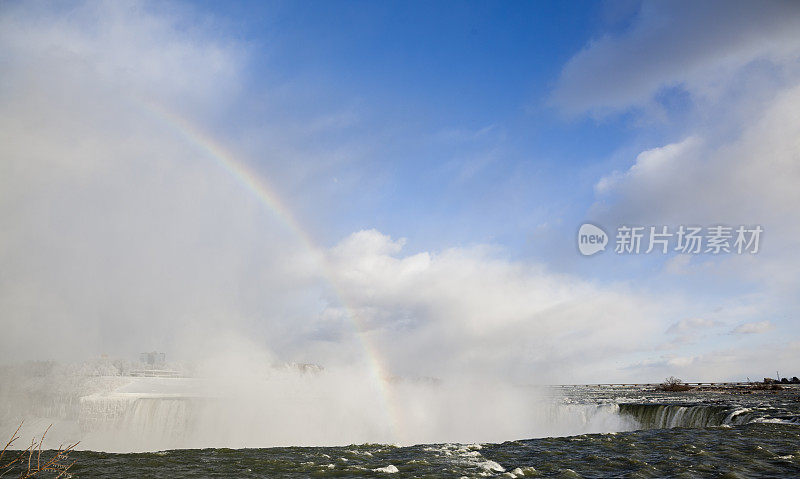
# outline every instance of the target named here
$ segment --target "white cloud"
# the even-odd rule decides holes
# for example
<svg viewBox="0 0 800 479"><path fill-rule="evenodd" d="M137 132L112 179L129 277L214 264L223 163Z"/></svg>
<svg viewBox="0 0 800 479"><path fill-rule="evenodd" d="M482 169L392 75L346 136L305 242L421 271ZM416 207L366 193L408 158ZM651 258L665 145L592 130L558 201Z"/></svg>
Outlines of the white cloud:
<svg viewBox="0 0 800 479"><path fill-rule="evenodd" d="M628 221L656 218L672 222L742 222L746 224L783 221L797 213L792 206L800 197L795 185L800 177L796 162L799 149L800 121L796 110L800 104L800 85L781 92L770 105L753 115L747 123L741 126L743 130L739 138L714 144L705 143L697 136L640 153L628 171L599 180L596 190L606 196L602 200L612 204L618 215L627 217ZM600 203L594 207L601 211L604 205Z"/></svg>
<svg viewBox="0 0 800 479"><path fill-rule="evenodd" d="M734 381L759 380L764 377L772 377L776 368L780 371L794 371L797 367L796 359L800 348L800 342L782 342L775 343L765 343L743 347L741 345L730 348L713 349L695 355L666 355L632 364L629 369L635 371L647 371L650 376L665 377L674 375L688 382L703 381ZM771 354L763 354L766 349ZM794 373L786 373L791 377Z"/></svg>
<svg viewBox="0 0 800 479"><path fill-rule="evenodd" d="M757 4L739 1L669 2L646 1L642 3L639 13L626 31L602 36L593 40L566 64L553 95L553 102L568 115L590 112L601 115L630 108L647 106L664 89L677 87L697 96L717 96L723 90L719 87L745 66L763 60L784 67L787 59L794 60L800 53L800 6L794 2L761 2Z"/></svg>
<svg viewBox="0 0 800 479"><path fill-rule="evenodd" d="M729 324L732 320L748 322L732 331L736 335L764 333L773 327L771 322L759 321L769 314L783 315L797 308L796 286L800 269L800 253L795 246L800 229L800 217L795 206L800 199L796 185L800 183L800 116L800 85L794 85L776 93L774 98L744 121L736 120L738 133L732 137L717 135L716 125L704 125L706 137L692 133L684 140L642 152L628 171L612 173L599 181L596 188L597 199L592 208L593 215L602 224L628 224L673 225L690 224L708 226L717 224L763 226L759 253L716 257L677 256L665 262L664 271L673 275L672 288L684 283L702 295L704 291L716 290L719 303L729 312L715 316ZM761 371L747 368L747 364L733 351L726 352L733 357L724 360L707 352L710 345L699 332L678 334L681 324L676 324L671 330L676 336L659 347L669 350L690 347L696 358L682 366L684 376L695 377L699 370L725 375L724 364L758 375ZM672 374L673 363L656 361L646 369L659 369L665 374ZM750 297L744 304L747 311L734 312L731 308L746 296ZM782 319L780 327L796 330L798 323ZM788 354L783 360L788 370L797 366Z"/></svg>
<svg viewBox="0 0 800 479"><path fill-rule="evenodd" d="M595 191L599 194L604 194L612 192L622 184L636 182L644 191L653 186L659 186L665 176L675 176L680 174L681 159L698 151L702 141L695 137L689 137L677 143L670 144L644 151L637 155L635 162L626 173L615 172L601 178L595 185Z"/></svg>
<svg viewBox="0 0 800 479"><path fill-rule="evenodd" d="M604 224L699 225L762 226L764 231L760 239L760 252L756 255L735 255L712 262L697 261L667 264L670 271L703 271L711 276L736 277L763 287L769 286L774 294L787 295L796 283L800 252L792 246L800 230L800 217L795 206L800 200L800 193L796 187L800 180L800 116L800 84L785 89L738 127L739 135L723 140L705 141L695 134L684 140L640 153L632 167L623 173L612 173L597 182L597 202L591 207L592 215Z"/></svg>
<svg viewBox="0 0 800 479"><path fill-rule="evenodd" d="M666 332L669 334L683 334L699 330L711 328L719 326L720 322L704 318L685 318L670 325Z"/></svg>
<svg viewBox="0 0 800 479"><path fill-rule="evenodd" d="M605 225L635 224L650 225L760 225L764 227L759 254L715 257L681 255L665 259L665 289L688 290L701 301L711 298L721 309L719 313L698 311L702 324L676 323L668 329L672 337L659 347L670 350L681 348L681 355L645 360L634 364L671 375L679 366L685 375L695 377L700 372L725 376L736 370L759 371L748 368L748 361L764 366L742 350L712 350L725 340L709 333L708 321L743 325L734 329L735 334L762 333L773 326L765 317L785 317L798 306L795 290L800 269L800 254L795 245L800 231L800 217L796 208L800 195L795 185L800 184L800 62L800 17L797 3L692 2L684 4L645 2L628 31L604 36L592 41L565 66L553 98L564 113L597 115L634 110L650 112L659 107L681 121L661 123L662 132L650 125L647 135L662 134L674 139L638 153L627 169L607 172L595 184L596 199L588 215ZM686 103L675 109L660 100L677 91ZM796 331L799 324L788 319L776 321L775 327ZM787 352L780 360L791 368L797 367L796 359ZM765 346L751 343L746 347L759 349Z"/></svg>
<svg viewBox="0 0 800 479"><path fill-rule="evenodd" d="M771 330L775 327L770 321L762 321L758 322L745 323L734 328L731 332L731 334L761 334Z"/></svg>
<svg viewBox="0 0 800 479"><path fill-rule="evenodd" d="M615 375L612 364L619 355L646 348L654 333L664 330L662 304L653 298L615 286L602 287L572 277L548 273L539 266L509 261L487 247L455 248L436 253L425 252L403 256L398 242L374 230L355 233L331 250L330 261L340 290L362 323L370 330L367 337L380 348L395 373L440 376L456 374L493 374L527 382L564 381L566 377L591 380L591 374Z"/></svg>
<svg viewBox="0 0 800 479"><path fill-rule="evenodd" d="M709 331L722 325L721 321L713 320L708 318L692 317L682 319L674 323L667 328L665 333L670 336L669 341L659 344L656 349L661 350L673 350L687 346L696 344L700 341L705 339Z"/></svg>

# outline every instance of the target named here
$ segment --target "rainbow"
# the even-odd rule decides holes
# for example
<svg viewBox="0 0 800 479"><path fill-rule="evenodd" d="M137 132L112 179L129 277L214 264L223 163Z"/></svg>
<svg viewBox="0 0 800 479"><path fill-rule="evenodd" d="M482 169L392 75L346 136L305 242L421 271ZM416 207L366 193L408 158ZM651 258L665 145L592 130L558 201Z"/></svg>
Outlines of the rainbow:
<svg viewBox="0 0 800 479"><path fill-rule="evenodd" d="M345 293L339 285L322 248L318 247L309 233L302 226L290 209L275 191L268 181L226 149L211 136L182 116L170 111L155 103L140 99L138 103L146 114L168 128L178 137L213 161L258 200L261 205L273 213L300 241L321 267L325 280L329 284L351 323L369 365L372 378L379 391L390 432L395 442L399 440L400 426L388 382L390 376L384 367L377 349L371 343L362 326L362 321L356 309L351 306Z"/></svg>

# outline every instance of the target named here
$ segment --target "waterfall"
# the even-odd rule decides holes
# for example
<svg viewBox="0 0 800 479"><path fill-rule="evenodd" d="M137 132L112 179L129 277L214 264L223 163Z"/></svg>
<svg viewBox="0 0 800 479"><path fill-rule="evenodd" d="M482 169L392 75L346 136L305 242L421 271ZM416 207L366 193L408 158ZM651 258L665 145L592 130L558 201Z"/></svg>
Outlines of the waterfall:
<svg viewBox="0 0 800 479"><path fill-rule="evenodd" d="M90 396L81 398L79 426L84 437L83 443L87 443L90 447L96 444L104 450L130 450L184 448L194 434L198 417L203 401L195 398L167 397L130 397L120 395L116 396Z"/></svg>
<svg viewBox="0 0 800 479"><path fill-rule="evenodd" d="M174 447L181 445L192 432L193 415L194 409L190 403L192 399L178 398L161 398L155 399L141 398L134 401L121 417L119 430L124 431L132 438L144 440Z"/></svg>
<svg viewBox="0 0 800 479"><path fill-rule="evenodd" d="M748 424L758 419L762 416L748 409L736 408L731 406L713 405L644 404L635 403L624 403L619 405L619 411L621 415L632 417L645 429L673 428L678 427L699 428L716 426Z"/></svg>

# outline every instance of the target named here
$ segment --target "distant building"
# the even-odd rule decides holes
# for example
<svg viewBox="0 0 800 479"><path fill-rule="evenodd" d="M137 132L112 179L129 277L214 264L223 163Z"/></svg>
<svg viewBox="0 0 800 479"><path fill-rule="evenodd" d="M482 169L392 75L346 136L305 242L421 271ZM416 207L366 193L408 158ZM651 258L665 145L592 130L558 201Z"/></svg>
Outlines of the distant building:
<svg viewBox="0 0 800 479"><path fill-rule="evenodd" d="M145 352L140 354L140 362L146 364L150 368L154 369L159 368L163 368L165 365L165 353L161 352Z"/></svg>
<svg viewBox="0 0 800 479"><path fill-rule="evenodd" d="M182 377L181 371L172 369L167 369L165 353L161 352L145 352L140 354L139 359L141 368L132 370L127 374L131 376L148 377Z"/></svg>

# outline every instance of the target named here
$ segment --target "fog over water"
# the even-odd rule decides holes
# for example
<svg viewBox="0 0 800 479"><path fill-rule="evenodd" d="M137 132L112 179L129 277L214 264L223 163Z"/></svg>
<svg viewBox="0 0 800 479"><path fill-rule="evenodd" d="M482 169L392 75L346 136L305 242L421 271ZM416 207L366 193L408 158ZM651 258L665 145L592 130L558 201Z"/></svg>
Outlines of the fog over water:
<svg viewBox="0 0 800 479"><path fill-rule="evenodd" d="M210 447L250 447L345 445L355 443L410 444L453 442L500 442L511 437L540 437L633 430L637 422L619 415L616 406L567 405L551 391L511 386L490 380L442 383L430 379L375 381L370 372L354 368L322 371L308 364L248 368L246 363L227 362L224 370L200 366L191 377L148 377L110 376L116 367L108 362L81 365L81 370L61 364L27 364L4 371L3 411L2 422L7 429L24 417L23 437L39 434L48 424L55 423L45 444L51 447L80 440L79 449L121 452Z"/></svg>

